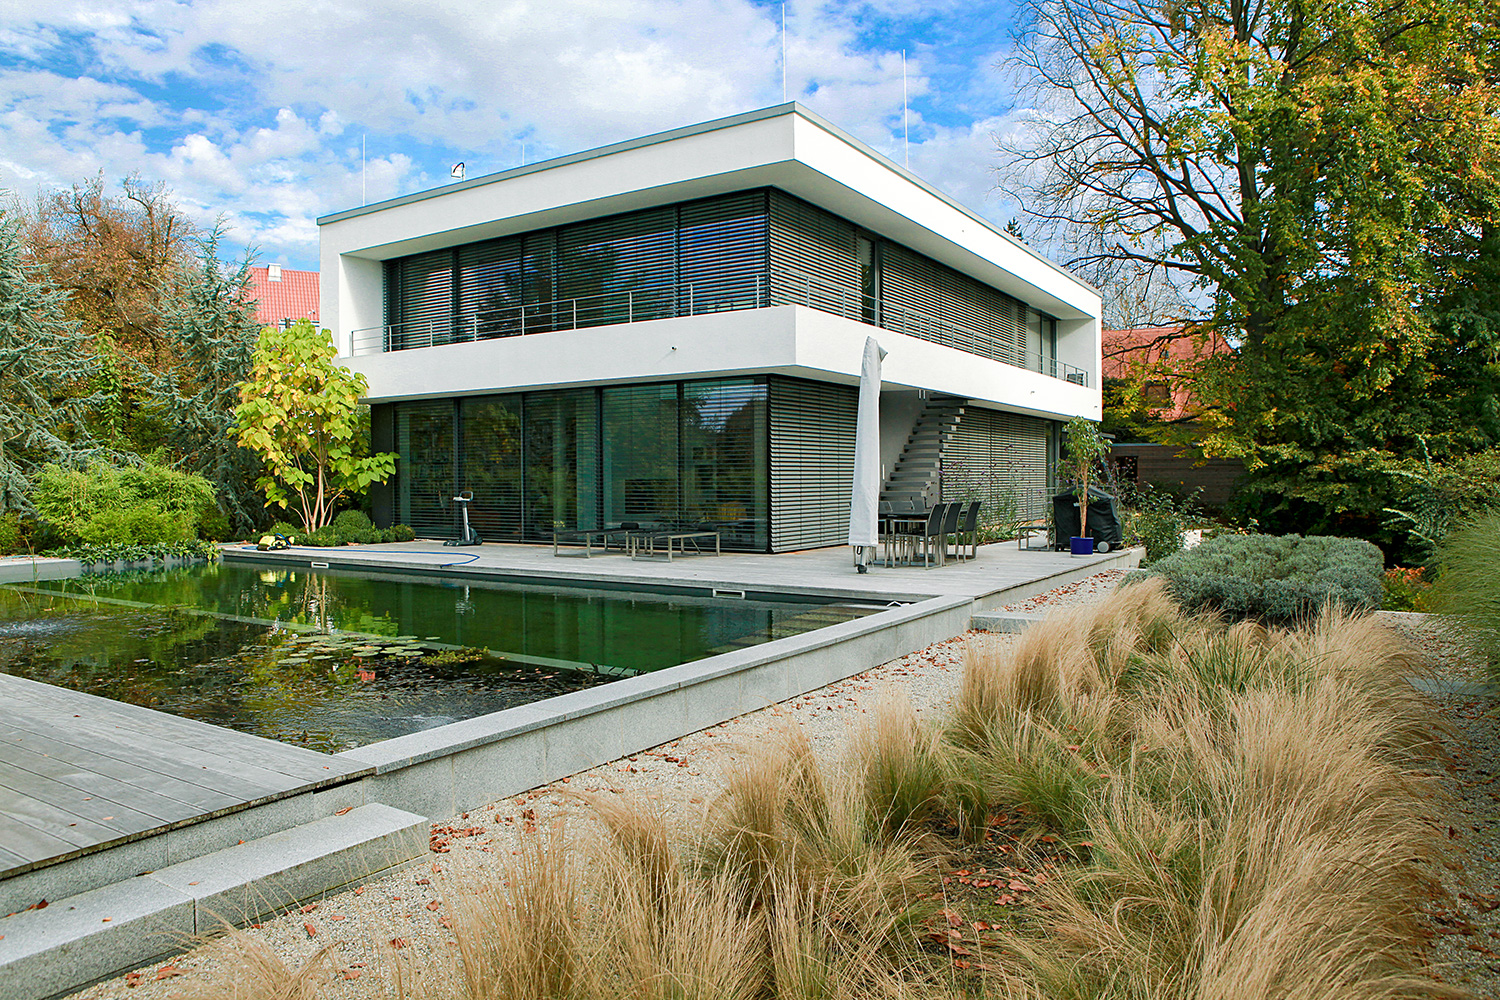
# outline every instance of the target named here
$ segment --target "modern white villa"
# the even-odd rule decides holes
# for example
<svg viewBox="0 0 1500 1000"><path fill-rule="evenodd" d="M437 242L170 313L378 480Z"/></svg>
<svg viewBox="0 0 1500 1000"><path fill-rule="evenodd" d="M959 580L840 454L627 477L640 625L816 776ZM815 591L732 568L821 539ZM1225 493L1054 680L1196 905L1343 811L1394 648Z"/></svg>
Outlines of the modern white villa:
<svg viewBox="0 0 1500 1000"><path fill-rule="evenodd" d="M405 522L430 538L456 535L452 496L470 489L472 523L486 541L551 541L553 531L649 522L701 526L720 532L726 549L773 552L844 543L848 526L858 379L867 335L884 347L880 412L884 497L1014 503L1022 515L1042 514L1061 420L1100 416L1100 300L1096 291L805 108L788 103L473 179L324 217L321 224L321 314L348 365L368 376L376 448L399 452L397 477L376 495L377 523Z"/></svg>

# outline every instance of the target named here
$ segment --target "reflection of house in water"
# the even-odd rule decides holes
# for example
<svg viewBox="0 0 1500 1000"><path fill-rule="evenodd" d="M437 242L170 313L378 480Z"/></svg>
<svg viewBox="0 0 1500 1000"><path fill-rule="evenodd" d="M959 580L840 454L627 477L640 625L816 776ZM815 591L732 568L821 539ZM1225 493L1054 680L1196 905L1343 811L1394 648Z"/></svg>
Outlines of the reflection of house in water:
<svg viewBox="0 0 1500 1000"><path fill-rule="evenodd" d="M397 479L377 496L377 520L400 519L428 535L451 535L454 490L472 489L471 519L485 540L545 540L555 527L597 527L626 521L703 524L721 531L727 547L769 551L842 543L847 528L858 377L865 337L874 334L885 349L881 450L890 497L1011 499L1041 511L1058 421L1099 414L1099 301L1096 292L798 105L784 105L549 161L334 215L321 220L325 318L348 364L368 375L377 446L400 452Z"/></svg>
<svg viewBox="0 0 1500 1000"><path fill-rule="evenodd" d="M1102 368L1104 380L1140 381L1142 398L1151 419L1174 426L1176 438L1190 442L1199 440L1198 409L1191 391L1192 376L1203 358L1230 351L1229 345L1216 335L1189 335L1178 325L1103 330L1102 344ZM1186 446L1140 441L1118 441L1113 444L1110 457L1118 479L1139 485L1154 484L1181 493L1198 492L1200 502L1213 506L1224 504L1233 494L1236 480L1245 470L1239 459L1194 459Z"/></svg>

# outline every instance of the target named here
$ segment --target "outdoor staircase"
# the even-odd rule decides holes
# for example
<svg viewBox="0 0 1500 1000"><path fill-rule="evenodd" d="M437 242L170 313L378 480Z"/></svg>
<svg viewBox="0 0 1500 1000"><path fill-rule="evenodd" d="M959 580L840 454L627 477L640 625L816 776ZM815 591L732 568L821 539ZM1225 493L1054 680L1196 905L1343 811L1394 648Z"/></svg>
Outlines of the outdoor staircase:
<svg viewBox="0 0 1500 1000"><path fill-rule="evenodd" d="M903 451L893 467L880 495L880 501L902 502L917 499L927 504L936 499L940 484L942 454L962 418L967 400L948 396L934 396L928 398L924 409L915 423Z"/></svg>

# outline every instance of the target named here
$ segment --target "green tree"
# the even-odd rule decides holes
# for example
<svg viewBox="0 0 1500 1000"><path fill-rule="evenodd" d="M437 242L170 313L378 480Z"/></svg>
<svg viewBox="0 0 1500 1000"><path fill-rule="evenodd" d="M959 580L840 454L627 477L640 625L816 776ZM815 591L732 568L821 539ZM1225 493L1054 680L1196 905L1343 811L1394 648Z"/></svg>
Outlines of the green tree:
<svg viewBox="0 0 1500 1000"><path fill-rule="evenodd" d="M223 228L219 225L198 240L198 256L193 265L172 272L160 289L157 323L167 362L157 371L139 366L144 404L161 417L165 442L179 457L178 465L209 480L215 486L217 503L234 535L240 538L255 528L265 503L256 483L264 471L259 456L231 435L240 401L240 386L250 375L258 332L248 288L250 260L248 256L232 269L225 269L218 257Z"/></svg>
<svg viewBox="0 0 1500 1000"><path fill-rule="evenodd" d="M1079 495L1080 537L1088 537L1088 526L1089 482L1092 475L1103 470L1103 464L1109 453L1109 444L1101 435L1097 424L1081 416L1074 416L1065 426L1065 434L1060 464L1060 470L1066 479L1082 484Z"/></svg>
<svg viewBox="0 0 1500 1000"><path fill-rule="evenodd" d="M233 435L263 460L266 472L258 481L269 501L295 513L309 532L329 523L344 497L388 478L395 471L395 453L361 456L359 400L368 387L365 377L337 364L335 348L328 330L320 331L305 319L287 328L267 327L260 332L249 377L240 387Z"/></svg>
<svg viewBox="0 0 1500 1000"><path fill-rule="evenodd" d="M65 317L66 293L52 284L44 268L27 261L22 226L13 213L0 207L0 509L32 513L30 476L37 467L49 461L74 463L102 452L86 431L86 416L99 399L88 389L97 371L76 324Z"/></svg>
<svg viewBox="0 0 1500 1000"><path fill-rule="evenodd" d="M1495 411L1497 307L1491 283L1500 259L1500 60L1496 20L1478 0L1409 0L1370 4L1305 0L1244 4L1234 0L1029 0L1030 30L1016 58L1034 89L1038 126L1005 147L1028 166L1031 213L1098 283L1149 276L1184 291L1185 335L1222 335L1235 349L1207 360L1195 373L1194 395L1203 408L1205 453L1243 458L1253 478L1251 501L1301 527L1376 533L1400 474L1425 447L1437 460L1500 439Z"/></svg>

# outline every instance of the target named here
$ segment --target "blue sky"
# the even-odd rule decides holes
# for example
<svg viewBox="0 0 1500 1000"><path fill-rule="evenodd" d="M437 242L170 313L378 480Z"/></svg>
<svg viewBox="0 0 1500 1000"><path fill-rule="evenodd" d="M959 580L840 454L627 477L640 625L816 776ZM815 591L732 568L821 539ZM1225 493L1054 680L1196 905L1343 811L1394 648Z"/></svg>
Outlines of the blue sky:
<svg viewBox="0 0 1500 1000"><path fill-rule="evenodd" d="M175 202L203 225L224 217L233 246L256 246L260 261L317 267L317 216L448 182L448 166L462 159L474 176L550 157L781 102L781 3L600 0L502 0L496 3L377 0L131 2L127 0L6 0L0 32L0 187L25 198L101 173L112 184L131 173L168 186ZM993 135L1025 120L1006 72L995 68L1010 44L1015 8L938 0L884 0L844 3L787 3L787 94L893 158L903 161L901 50L906 49L913 171L998 225L1019 212L996 188Z"/></svg>

